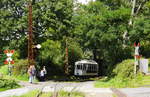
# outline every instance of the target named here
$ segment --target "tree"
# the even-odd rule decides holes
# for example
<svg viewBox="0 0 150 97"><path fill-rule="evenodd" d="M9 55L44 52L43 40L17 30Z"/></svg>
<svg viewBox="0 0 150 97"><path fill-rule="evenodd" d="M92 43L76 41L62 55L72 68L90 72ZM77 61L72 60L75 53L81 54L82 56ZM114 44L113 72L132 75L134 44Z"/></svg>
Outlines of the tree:
<svg viewBox="0 0 150 97"><path fill-rule="evenodd" d="M33 12L33 26L34 40L34 44L41 43L47 40L47 38L55 40L61 40L64 35L67 36L70 34L72 25L71 26L71 21L73 9L73 1L71 0L50 0L52 1L46 0L32 0ZM28 29L28 1L26 0L1 0L0 3L1 4L0 9L1 16L0 17L1 24L0 25L0 30L1 28L0 35L1 35L0 40L4 42L1 42L1 47L10 45L16 48L16 49L20 49L20 46L24 48L28 45L26 44ZM12 45L15 44L14 46Z"/></svg>
<svg viewBox="0 0 150 97"><path fill-rule="evenodd" d="M104 3L98 1L96 2L92 2L88 4L90 5L85 5L81 6L75 14L74 18L73 19L76 24L75 25L74 33L81 45L82 43L83 45L83 50L89 49L89 50L93 52L94 58L97 62L99 62L101 69L102 67L104 71L101 70L102 72L106 74L106 72L107 72L113 68L113 65L122 60L126 57L122 46L123 41L123 37L124 30L128 30L128 27L125 25L128 25L128 21L130 17L130 9L124 8L125 7L120 7L120 8L115 10L111 10L109 6L104 4ZM122 56L124 57L119 57Z"/></svg>

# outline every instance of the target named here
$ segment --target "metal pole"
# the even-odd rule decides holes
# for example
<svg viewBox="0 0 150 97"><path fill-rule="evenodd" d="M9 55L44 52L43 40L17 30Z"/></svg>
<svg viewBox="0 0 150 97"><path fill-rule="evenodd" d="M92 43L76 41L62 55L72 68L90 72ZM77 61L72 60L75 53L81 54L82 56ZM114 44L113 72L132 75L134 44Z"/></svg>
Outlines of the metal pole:
<svg viewBox="0 0 150 97"><path fill-rule="evenodd" d="M135 57L134 60L135 58L134 69L134 74L136 77L136 72L137 60L136 55L133 57Z"/></svg>

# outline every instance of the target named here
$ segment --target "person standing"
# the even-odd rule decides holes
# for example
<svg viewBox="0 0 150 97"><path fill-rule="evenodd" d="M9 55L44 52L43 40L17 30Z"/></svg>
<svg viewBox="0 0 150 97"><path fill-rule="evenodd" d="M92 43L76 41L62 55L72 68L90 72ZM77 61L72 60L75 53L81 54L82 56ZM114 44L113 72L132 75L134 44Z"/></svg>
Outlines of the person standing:
<svg viewBox="0 0 150 97"><path fill-rule="evenodd" d="M47 74L47 70L46 70L45 66L43 66L44 74L46 75Z"/></svg>
<svg viewBox="0 0 150 97"><path fill-rule="evenodd" d="M43 81L45 80L45 75L44 70L43 68L40 72L40 80Z"/></svg>
<svg viewBox="0 0 150 97"><path fill-rule="evenodd" d="M33 83L33 77L32 70L32 66L33 65L29 66L28 70L29 78L29 82L32 83Z"/></svg>
<svg viewBox="0 0 150 97"><path fill-rule="evenodd" d="M33 80L37 79L36 78L36 69L34 65L32 65L32 70Z"/></svg>

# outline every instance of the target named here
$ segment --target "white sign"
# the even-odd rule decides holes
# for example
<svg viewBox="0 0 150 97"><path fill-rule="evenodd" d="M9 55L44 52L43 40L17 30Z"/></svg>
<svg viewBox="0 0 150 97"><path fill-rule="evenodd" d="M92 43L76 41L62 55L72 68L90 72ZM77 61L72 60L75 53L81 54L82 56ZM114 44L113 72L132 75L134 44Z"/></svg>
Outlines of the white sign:
<svg viewBox="0 0 150 97"><path fill-rule="evenodd" d="M144 73L148 73L148 59L140 59L139 63L140 61L140 71Z"/></svg>

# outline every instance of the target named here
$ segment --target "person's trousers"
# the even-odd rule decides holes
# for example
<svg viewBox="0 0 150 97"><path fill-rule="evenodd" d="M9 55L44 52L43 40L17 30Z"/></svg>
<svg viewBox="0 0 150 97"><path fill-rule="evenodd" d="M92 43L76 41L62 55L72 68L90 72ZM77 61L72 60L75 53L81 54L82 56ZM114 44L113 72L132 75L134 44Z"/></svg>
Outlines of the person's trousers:
<svg viewBox="0 0 150 97"><path fill-rule="evenodd" d="M29 82L32 83L33 81L33 76L30 76L29 78Z"/></svg>

